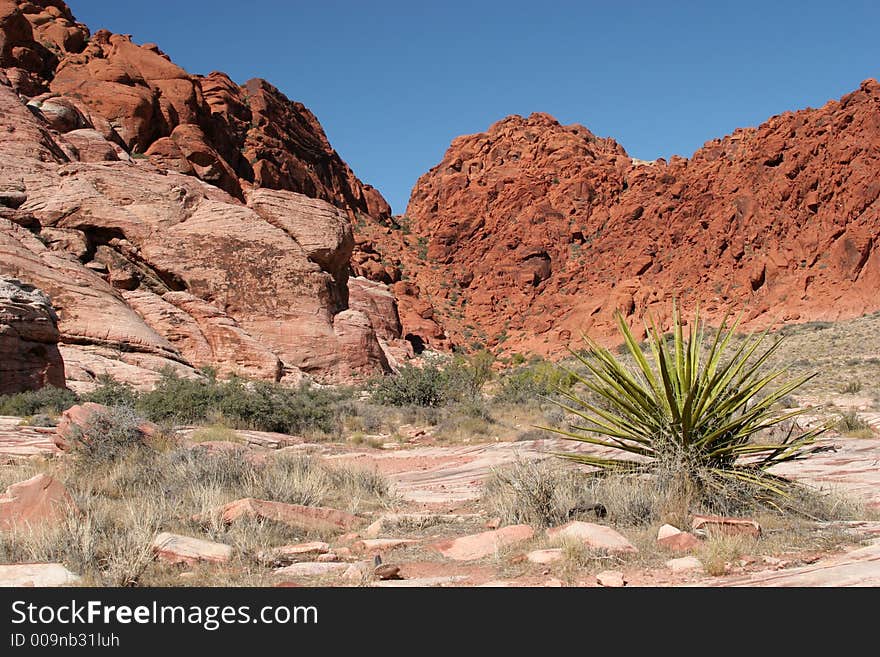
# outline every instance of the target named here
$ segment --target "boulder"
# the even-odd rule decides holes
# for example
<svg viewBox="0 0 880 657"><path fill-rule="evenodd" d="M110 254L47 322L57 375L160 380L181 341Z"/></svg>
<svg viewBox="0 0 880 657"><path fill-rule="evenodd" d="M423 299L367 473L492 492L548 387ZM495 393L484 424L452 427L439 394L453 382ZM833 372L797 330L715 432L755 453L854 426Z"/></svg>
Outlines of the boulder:
<svg viewBox="0 0 880 657"><path fill-rule="evenodd" d="M41 473L27 480L9 486L0 497L0 531L16 529L36 528L42 525L59 522L70 512L76 510L76 505L72 497L63 484L49 475Z"/></svg>
<svg viewBox="0 0 880 657"><path fill-rule="evenodd" d="M230 524L243 517L265 520L269 520L290 526L318 532L343 532L362 522L357 516L331 508L299 505L251 498L244 498L224 505L198 518L203 520L209 517L216 517L226 523Z"/></svg>
<svg viewBox="0 0 880 657"><path fill-rule="evenodd" d="M474 561L495 554L499 549L529 540L534 536L534 529L527 525L520 524L505 527L472 535L436 542L430 546L447 558L459 561Z"/></svg>
<svg viewBox="0 0 880 657"><path fill-rule="evenodd" d="M689 556L667 560L665 564L667 568L674 572L687 572L700 570L704 569L702 563L695 557Z"/></svg>
<svg viewBox="0 0 880 657"><path fill-rule="evenodd" d="M28 563L26 564L0 564L0 587L58 587L75 585L80 581L80 577L66 568L62 563Z"/></svg>
<svg viewBox="0 0 880 657"><path fill-rule="evenodd" d="M552 548L550 549L542 549L529 552L526 556L527 560L532 563L544 565L558 562L564 559L564 551L560 548Z"/></svg>
<svg viewBox="0 0 880 657"><path fill-rule="evenodd" d="M600 572L596 576L596 580L601 586L611 588L620 588L625 586L626 581L623 573L613 570L608 570Z"/></svg>
<svg viewBox="0 0 880 657"><path fill-rule="evenodd" d="M638 551L634 545L617 531L607 526L581 521L572 521L563 525L547 529L548 538L563 541L573 541L581 543L591 549L610 552L629 553L634 553Z"/></svg>
<svg viewBox="0 0 880 657"><path fill-rule="evenodd" d="M195 564L200 562L219 563L224 563L230 560L234 552L233 547L222 543L165 532L161 532L155 538L150 546L158 559L174 564Z"/></svg>
<svg viewBox="0 0 880 657"><path fill-rule="evenodd" d="M696 532L705 535L716 533L727 535L745 535L757 538L762 534L760 525L756 521L749 519L724 517L720 516L703 516L699 515L694 517L692 524L692 529Z"/></svg>

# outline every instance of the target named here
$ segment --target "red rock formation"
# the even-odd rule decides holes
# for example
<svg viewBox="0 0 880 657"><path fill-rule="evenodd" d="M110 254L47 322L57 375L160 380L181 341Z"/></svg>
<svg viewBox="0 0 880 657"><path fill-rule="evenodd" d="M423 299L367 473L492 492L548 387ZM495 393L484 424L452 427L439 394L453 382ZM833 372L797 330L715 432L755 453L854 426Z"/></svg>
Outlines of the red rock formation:
<svg viewBox="0 0 880 657"><path fill-rule="evenodd" d="M757 128L743 129L708 143L690 159L635 161L613 140L597 138L581 126L563 126L546 114L504 118L484 133L455 139L441 163L417 181L404 219L408 232L372 228L376 252L402 254L402 266L423 307L412 317L399 294L404 333L418 333L429 344L445 343L421 325L429 317L460 345L475 341L517 350L557 353L583 330L598 336L613 335L612 312L620 309L638 328L647 313L667 317L673 295L689 307L699 301L711 321L746 306L746 324L755 327L786 322L851 317L880 308L880 249L880 84L869 79L857 90L823 107L778 115Z"/></svg>
<svg viewBox="0 0 880 657"><path fill-rule="evenodd" d="M194 367L213 365L221 372L295 383L306 373L330 382L388 370L388 358L368 316L349 308L348 273L353 244L351 220L369 214L373 222L386 222L391 210L376 190L361 182L333 149L314 115L261 79L238 86L222 73L192 77L152 44L134 45L130 37L101 30L90 36L61 0L0 0L0 274L17 277L48 292L59 315L60 352L72 387L87 390L101 373L144 387L154 384L161 368L170 367L186 377L195 375Z"/></svg>
<svg viewBox="0 0 880 657"><path fill-rule="evenodd" d="M64 519L68 513L77 511L73 498L61 482L44 473L40 473L30 479L9 486L4 493L0 495L0 531L7 531L15 528L22 529L36 529L45 524L56 523Z"/></svg>
<svg viewBox="0 0 880 657"><path fill-rule="evenodd" d="M49 299L40 291L17 280L0 277L0 395L38 389L46 385L65 387L64 365L57 344L60 336L57 326L57 317Z"/></svg>

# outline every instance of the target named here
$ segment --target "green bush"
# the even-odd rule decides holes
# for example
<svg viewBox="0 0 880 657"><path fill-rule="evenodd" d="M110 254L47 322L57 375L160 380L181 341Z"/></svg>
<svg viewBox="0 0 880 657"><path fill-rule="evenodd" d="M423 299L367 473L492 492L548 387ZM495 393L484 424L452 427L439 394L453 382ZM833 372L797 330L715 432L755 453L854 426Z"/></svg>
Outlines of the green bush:
<svg viewBox="0 0 880 657"><path fill-rule="evenodd" d="M495 397L496 403L523 404L541 398L550 398L560 392L566 392L572 389L576 379L573 374L562 369L547 361L540 361L533 364L517 368L504 375L501 380L499 390Z"/></svg>
<svg viewBox="0 0 880 657"><path fill-rule="evenodd" d="M429 359L420 366L405 364L396 374L387 376L372 382L372 397L374 402L385 405L398 406L437 407L453 403L470 403L480 400L482 387L492 376L493 355L485 351L481 351L469 357L459 356L445 362Z"/></svg>
<svg viewBox="0 0 880 657"><path fill-rule="evenodd" d="M26 417L38 414L57 415L79 401L75 393L67 389L50 386L46 386L38 390L0 396L0 415L5 415Z"/></svg>
<svg viewBox="0 0 880 657"><path fill-rule="evenodd" d="M194 424L224 418L232 427L286 433L318 432L333 433L339 429L340 422L335 411L337 405L348 393L344 390L323 389L304 384L295 389L268 382L251 382L235 378L228 381L219 381L211 377L206 380L180 378L171 373L165 373L155 389L140 396L136 406L151 421Z"/></svg>
<svg viewBox="0 0 880 657"><path fill-rule="evenodd" d="M435 364L426 364L421 367L405 363L396 374L384 377L373 383L372 398L378 404L394 406L406 406L437 407L446 404L448 400L448 388L449 374Z"/></svg>
<svg viewBox="0 0 880 657"><path fill-rule="evenodd" d="M136 404L138 397L138 393L130 384L117 381L107 374L98 375L98 380L99 386L93 391L84 396L82 400L98 403L107 406L127 406L132 407Z"/></svg>

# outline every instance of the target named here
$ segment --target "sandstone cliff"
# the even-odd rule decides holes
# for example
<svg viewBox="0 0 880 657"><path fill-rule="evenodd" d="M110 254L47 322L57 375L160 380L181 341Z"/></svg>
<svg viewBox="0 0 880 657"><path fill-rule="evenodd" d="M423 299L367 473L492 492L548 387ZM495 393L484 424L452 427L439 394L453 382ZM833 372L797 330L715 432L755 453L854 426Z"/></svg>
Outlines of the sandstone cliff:
<svg viewBox="0 0 880 657"><path fill-rule="evenodd" d="M375 189L360 182L330 145L317 119L303 105L291 101L264 80L252 80L239 87L221 72L202 77L189 75L152 44L135 45L129 36L100 31L92 35L58 0L0 0L0 273L39 287L50 296L58 314L59 346L72 387L87 388L104 372L142 387L151 385L166 366L185 376L208 364L222 373L295 383L306 373L321 381L340 381L387 370L399 335L388 334L386 317L371 319L363 310L349 308L349 262L353 248L352 219L369 216L372 223L388 221L390 207ZM382 344L373 326L382 323Z"/></svg>
<svg viewBox="0 0 880 657"><path fill-rule="evenodd" d="M583 330L606 338L614 335L612 314L620 309L638 329L645 314L667 317L673 295L690 308L698 302L713 322L729 311L746 308L746 326L759 327L787 322L840 319L880 309L880 84L869 79L857 90L822 107L778 115L756 128L746 128L707 143L691 157L647 162L632 159L616 141L597 137L580 125L563 126L547 114L509 117L491 126L487 132L455 139L441 162L418 180L397 231L377 224L358 239L369 247L356 264L370 277L391 282L403 273L408 279L393 286L399 292L404 332L439 346L481 344L556 355Z"/></svg>

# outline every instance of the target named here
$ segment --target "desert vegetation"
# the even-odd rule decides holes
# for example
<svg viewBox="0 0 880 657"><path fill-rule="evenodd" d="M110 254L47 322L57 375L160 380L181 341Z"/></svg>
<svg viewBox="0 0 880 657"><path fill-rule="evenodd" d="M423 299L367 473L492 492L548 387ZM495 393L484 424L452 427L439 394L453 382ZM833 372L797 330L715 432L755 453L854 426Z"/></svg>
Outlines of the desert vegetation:
<svg viewBox="0 0 880 657"><path fill-rule="evenodd" d="M357 565L366 557L339 542L340 530L292 525L256 515L223 521L216 510L242 499L344 511L362 520L395 518L379 536L392 535L406 544L393 553L435 569L446 563L429 545L495 527L533 527L534 536L481 559L501 576L531 581L537 570L523 552L554 555L548 572L574 585L608 568L662 570L671 553L655 539L664 524L687 530L696 515L748 518L765 529L759 536L706 533L690 551L708 575L727 575L746 562L773 563L777 556L828 552L862 540L849 524L875 517L872 510L850 496L799 484L777 472L779 466L818 455L833 445L827 436L858 440L876 436L863 411L845 404L852 400L872 408L869 360L848 360L823 384L812 365L827 357L827 351L800 351L803 344L839 326L807 326L773 335L743 335L732 325L715 330L698 321L676 322L668 334L652 329L640 343L625 322L619 323L624 345L610 349L591 342L561 362L482 352L447 356L429 353L390 375L345 388L305 384L296 388L238 378L220 379L209 369L193 380L166 373L155 388L144 392L104 376L91 392L79 394L55 388L0 397L0 415L18 416L20 425L51 431L62 411L75 403L96 402L104 407L70 430L68 453L63 459L16 461L0 468L0 488L41 472L58 479L74 498L76 508L54 523L0 532L0 562L61 562L88 584L120 586L218 584L272 584L286 561L270 555L280 547L325 541L336 560ZM415 513L388 476L372 465L388 450L501 443L528 446L533 439L556 440L489 469L476 500L454 514ZM231 547L231 557L222 563L199 561L173 566L156 558L155 537L164 531ZM552 530L574 522L612 528L634 549L621 553L551 536ZM253 432L278 432L295 441L283 449L255 449ZM340 579L337 575L307 579L313 582L368 583L367 575ZM348 453L367 455L366 467Z"/></svg>

